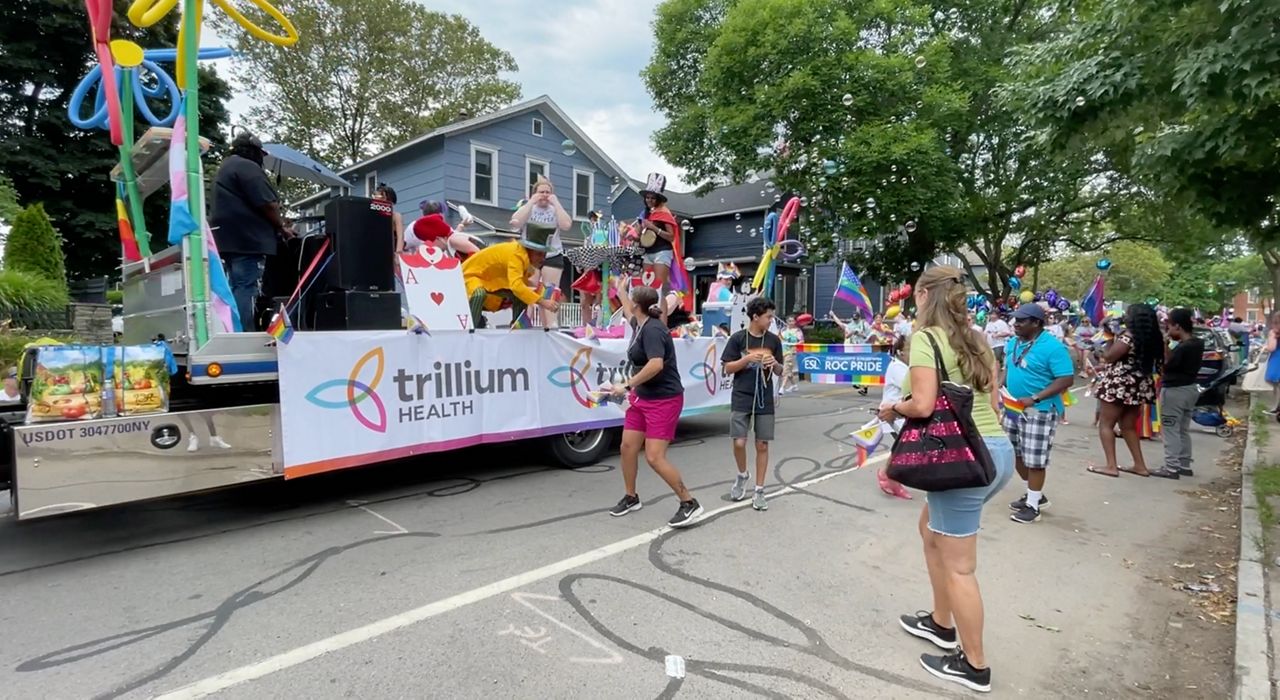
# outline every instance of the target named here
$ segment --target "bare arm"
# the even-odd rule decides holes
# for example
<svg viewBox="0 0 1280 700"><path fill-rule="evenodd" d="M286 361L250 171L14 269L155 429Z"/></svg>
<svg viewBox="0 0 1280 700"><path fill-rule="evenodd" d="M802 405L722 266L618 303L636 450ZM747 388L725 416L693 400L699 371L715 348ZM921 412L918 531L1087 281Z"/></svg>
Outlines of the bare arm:
<svg viewBox="0 0 1280 700"><path fill-rule="evenodd" d="M1269 352L1273 352L1276 350L1278 342L1277 332L1274 330L1268 333L1268 337L1264 348Z"/></svg>
<svg viewBox="0 0 1280 700"><path fill-rule="evenodd" d="M512 216L509 222L511 229L517 231L522 230L530 217L533 206L532 199L524 203Z"/></svg>
<svg viewBox="0 0 1280 700"><path fill-rule="evenodd" d="M555 209L558 227L560 231L568 231L572 225L572 218L568 212L563 207L556 196L552 195L550 201Z"/></svg>
<svg viewBox="0 0 1280 700"><path fill-rule="evenodd" d="M620 306L626 319L636 319L636 311L634 305L631 300L626 286L627 281L624 275L618 275L615 284L620 302Z"/></svg>
<svg viewBox="0 0 1280 700"><path fill-rule="evenodd" d="M393 213L393 225L395 236L395 252L398 253L403 250L404 244L404 240L403 236L404 230L402 216L398 213Z"/></svg>
<svg viewBox="0 0 1280 700"><path fill-rule="evenodd" d="M1130 352L1130 346L1125 342L1117 338L1108 349L1102 358L1102 362L1108 364L1112 364L1121 360Z"/></svg>

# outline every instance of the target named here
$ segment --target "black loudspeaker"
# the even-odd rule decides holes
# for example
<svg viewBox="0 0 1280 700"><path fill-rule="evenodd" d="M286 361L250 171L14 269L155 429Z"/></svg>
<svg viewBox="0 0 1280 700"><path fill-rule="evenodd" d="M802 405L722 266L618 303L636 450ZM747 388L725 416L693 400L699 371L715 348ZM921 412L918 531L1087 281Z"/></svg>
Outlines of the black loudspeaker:
<svg viewBox="0 0 1280 700"><path fill-rule="evenodd" d="M373 292L346 290L334 290L319 295L315 307L315 330L393 330L402 328L400 296L397 292Z"/></svg>
<svg viewBox="0 0 1280 700"><path fill-rule="evenodd" d="M346 196L332 200L325 208L325 230L330 239L333 256L326 269L326 277L329 287L344 290L371 291L379 292L394 290L394 252L393 207L392 203L361 197Z"/></svg>

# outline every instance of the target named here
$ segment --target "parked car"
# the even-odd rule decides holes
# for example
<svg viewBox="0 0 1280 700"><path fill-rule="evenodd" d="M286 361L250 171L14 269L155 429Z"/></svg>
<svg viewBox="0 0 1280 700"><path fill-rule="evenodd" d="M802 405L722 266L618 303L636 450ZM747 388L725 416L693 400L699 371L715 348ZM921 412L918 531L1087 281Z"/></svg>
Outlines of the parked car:
<svg viewBox="0 0 1280 700"><path fill-rule="evenodd" d="M1201 366L1197 376L1197 382L1205 388L1217 377L1240 366L1239 344L1226 330L1206 327L1195 327L1192 333L1204 342L1205 347Z"/></svg>

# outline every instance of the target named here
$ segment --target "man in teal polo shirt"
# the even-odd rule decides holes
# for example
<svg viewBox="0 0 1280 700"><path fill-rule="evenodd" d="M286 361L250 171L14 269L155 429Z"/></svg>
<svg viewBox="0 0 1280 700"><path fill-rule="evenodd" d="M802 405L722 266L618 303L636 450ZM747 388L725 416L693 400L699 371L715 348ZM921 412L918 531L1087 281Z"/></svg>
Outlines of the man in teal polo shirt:
<svg viewBox="0 0 1280 700"><path fill-rule="evenodd" d="M1005 347L1003 388L1023 409L1021 413L1005 410L1004 427L1014 447L1017 473L1027 484L1027 495L1011 503L1013 521L1026 524L1037 522L1041 509L1049 507L1049 500L1043 494L1047 466L1057 425L1065 410L1062 394L1073 386L1074 367L1065 344L1052 334L1045 332L1046 318L1044 310L1036 304L1024 304L1013 313L1014 337L1009 339Z"/></svg>

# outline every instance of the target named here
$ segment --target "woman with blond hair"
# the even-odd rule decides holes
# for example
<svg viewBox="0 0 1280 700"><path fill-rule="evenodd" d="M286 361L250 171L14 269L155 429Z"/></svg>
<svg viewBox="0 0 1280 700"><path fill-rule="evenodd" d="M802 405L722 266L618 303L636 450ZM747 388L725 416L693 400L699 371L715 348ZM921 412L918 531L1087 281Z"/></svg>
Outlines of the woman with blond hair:
<svg viewBox="0 0 1280 700"><path fill-rule="evenodd" d="M572 225L572 217L563 207L555 195L552 183L546 177L538 176L531 190L529 199L513 215L509 223L512 229L524 232L527 224L532 224L555 228L556 232L548 239L546 259L540 269L539 280L543 285L560 287L563 268L563 246L560 233L569 230ZM556 325L556 314L543 309L543 327L552 327Z"/></svg>
<svg viewBox="0 0 1280 700"><path fill-rule="evenodd" d="M951 381L968 385L975 392L971 418L989 450L997 475L989 486L929 492L918 524L934 601L932 611L902 616L899 624L908 632L952 653L945 656L922 654L921 665L934 676L983 692L990 690L990 673L983 646L984 608L976 576L977 536L983 506L1007 483L1014 470L1014 450L1002 428L997 407L998 376L994 356L983 334L971 328L967 313L964 274L952 266L934 266L925 271L915 285L914 298L918 312L910 344L909 373L903 389L907 398L881 409L880 418L888 423L901 417L926 419L933 415L941 381L936 367L943 367Z"/></svg>

